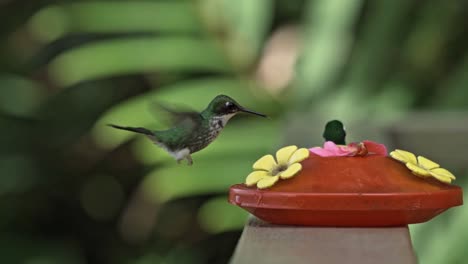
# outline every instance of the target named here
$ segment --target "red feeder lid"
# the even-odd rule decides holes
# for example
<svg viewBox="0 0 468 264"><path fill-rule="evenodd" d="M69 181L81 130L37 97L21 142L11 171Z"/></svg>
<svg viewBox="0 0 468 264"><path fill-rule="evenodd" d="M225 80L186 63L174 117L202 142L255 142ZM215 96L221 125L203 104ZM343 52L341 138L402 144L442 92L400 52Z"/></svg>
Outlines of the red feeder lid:
<svg viewBox="0 0 468 264"><path fill-rule="evenodd" d="M424 179L414 175L407 169L405 165L389 157L373 155L362 157L321 157L312 155L302 162L303 168L301 172L291 179L281 180L269 189L262 190L242 184L235 185L230 188L229 201L233 204L240 206L259 218L271 223L278 224L320 226L396 226L427 221L451 207L462 205L462 189L457 186L445 184L431 178Z"/></svg>

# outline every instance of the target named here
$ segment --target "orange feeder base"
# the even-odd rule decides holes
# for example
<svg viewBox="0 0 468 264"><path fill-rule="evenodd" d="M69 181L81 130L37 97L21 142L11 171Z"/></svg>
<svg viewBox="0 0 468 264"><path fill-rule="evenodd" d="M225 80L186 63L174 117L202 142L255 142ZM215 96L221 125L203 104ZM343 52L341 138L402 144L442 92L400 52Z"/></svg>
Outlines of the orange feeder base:
<svg viewBox="0 0 468 264"><path fill-rule="evenodd" d="M445 184L431 178L423 179L412 174L405 165L388 157L371 155L364 157L327 157L311 156L302 162L303 168L301 172L291 179L278 181L272 188L262 190L242 184L235 185L230 188L229 202L245 209L262 220L275 224L318 226L374 227L381 226L398 226L427 221L451 207L463 204L461 187Z"/></svg>

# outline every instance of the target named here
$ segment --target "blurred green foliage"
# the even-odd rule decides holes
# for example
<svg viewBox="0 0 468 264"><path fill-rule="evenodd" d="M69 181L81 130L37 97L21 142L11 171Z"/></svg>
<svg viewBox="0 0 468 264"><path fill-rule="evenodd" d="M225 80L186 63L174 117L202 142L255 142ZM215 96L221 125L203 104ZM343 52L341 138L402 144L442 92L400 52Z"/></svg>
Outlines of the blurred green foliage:
<svg viewBox="0 0 468 264"><path fill-rule="evenodd" d="M373 128L384 128L377 136L391 134L397 121L417 111L467 111L468 34L464 12L468 7L465 1L380 1L228 0L49 1L0 1L0 151L0 263L226 263L232 253L247 213L227 203L226 196L229 185L243 181L253 160L284 145L298 142L308 145L319 143L323 120L339 118L355 127L352 139L373 138ZM113 123L164 129L164 117L153 111L151 104L157 101L200 110L217 94L228 94L244 105L270 116L269 120L238 115L208 149L194 155L194 166L179 165L164 152L142 137L110 129L104 124ZM421 263L464 263L468 257L464 250L467 215L463 208L456 208L428 223L412 227L413 240ZM467 166L453 162L458 184L466 186ZM430 135L440 130L437 124L426 118L423 133ZM416 136L415 141L430 144L430 139ZM454 130L463 133L468 129L460 123ZM290 67L286 66L289 54L296 54ZM389 139L386 143L391 147L403 141ZM406 122L409 129L416 123Z"/></svg>

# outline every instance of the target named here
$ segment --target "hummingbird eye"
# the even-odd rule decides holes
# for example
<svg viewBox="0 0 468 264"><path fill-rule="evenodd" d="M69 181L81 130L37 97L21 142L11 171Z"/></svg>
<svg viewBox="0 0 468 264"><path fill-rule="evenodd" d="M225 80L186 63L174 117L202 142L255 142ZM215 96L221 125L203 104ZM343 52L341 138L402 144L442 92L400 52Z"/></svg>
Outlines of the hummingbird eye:
<svg viewBox="0 0 468 264"><path fill-rule="evenodd" d="M225 109L229 112L235 112L237 109L236 105L234 103L230 102L226 102L224 105Z"/></svg>

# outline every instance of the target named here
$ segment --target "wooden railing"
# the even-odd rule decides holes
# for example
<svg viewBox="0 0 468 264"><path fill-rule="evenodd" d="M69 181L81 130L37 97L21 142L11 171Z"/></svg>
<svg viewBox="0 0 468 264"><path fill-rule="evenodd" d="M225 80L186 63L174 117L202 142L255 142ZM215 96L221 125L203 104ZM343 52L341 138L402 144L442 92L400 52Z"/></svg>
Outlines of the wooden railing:
<svg viewBox="0 0 468 264"><path fill-rule="evenodd" d="M246 224L231 261L231 264L299 264L306 263L329 264L355 263L364 264L413 264L417 263L407 226L397 227L371 228L345 228L289 226L271 225L251 216Z"/></svg>

